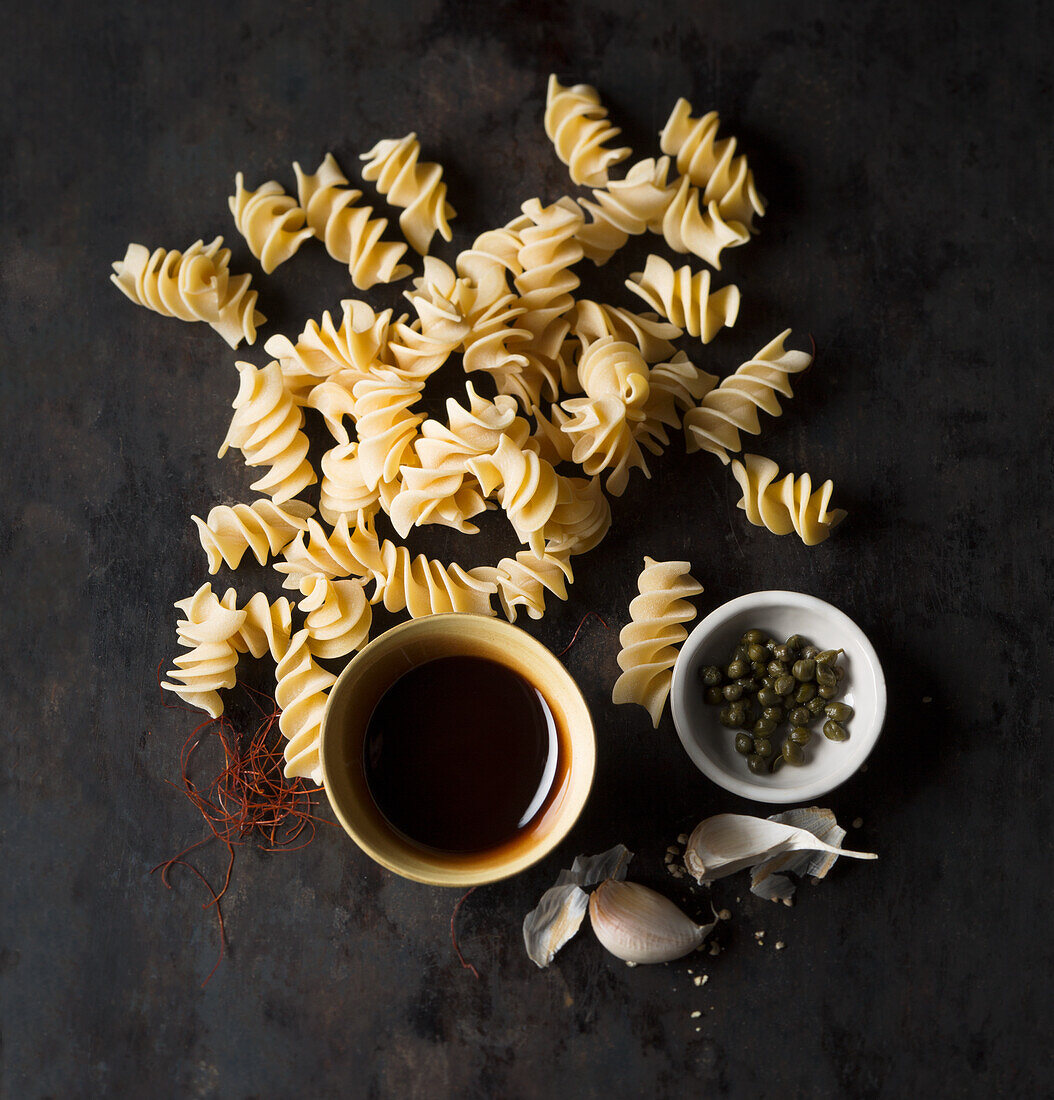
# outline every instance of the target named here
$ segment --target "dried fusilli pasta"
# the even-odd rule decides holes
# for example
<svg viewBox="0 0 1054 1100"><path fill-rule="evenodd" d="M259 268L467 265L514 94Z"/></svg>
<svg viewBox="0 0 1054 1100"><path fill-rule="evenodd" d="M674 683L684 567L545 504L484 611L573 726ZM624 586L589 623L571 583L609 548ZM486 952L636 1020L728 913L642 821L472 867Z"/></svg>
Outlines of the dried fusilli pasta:
<svg viewBox="0 0 1054 1100"><path fill-rule="evenodd" d="M689 573L691 566L687 561L658 562L647 556L643 559L645 567L638 579L639 595L632 600L629 607L631 621L620 631L621 650L617 659L622 672L614 686L611 699L615 704L636 703L648 710L654 727L658 726L669 691L678 648L687 636L687 631L681 624L692 620L697 612L687 598L700 594L704 589Z"/></svg>
<svg viewBox="0 0 1054 1100"><path fill-rule="evenodd" d="M711 292L711 273L705 269L693 274L689 264L675 270L669 262L651 253L647 258L644 272L633 272L625 285L661 315L693 336L700 337L704 344L709 343L722 328L734 325L740 307L740 290L734 283Z"/></svg>
<svg viewBox="0 0 1054 1100"><path fill-rule="evenodd" d="M591 217L591 221L577 229L576 237L583 247L585 256L599 266L606 264L616 252L625 245L630 235L641 235L647 230L661 232L662 219L677 189L677 182L668 183L669 157L651 158L637 162L629 170L624 179L610 181L605 189L593 190L594 200L578 199L579 204Z"/></svg>
<svg viewBox="0 0 1054 1100"><path fill-rule="evenodd" d="M577 184L598 187L604 186L608 179L608 170L631 154L630 148L605 148L604 143L617 137L621 131L607 122L607 110L602 105L597 90L589 85L562 86L553 74L549 79L544 120L545 132L552 142L559 158L569 169L570 178Z"/></svg>
<svg viewBox="0 0 1054 1100"><path fill-rule="evenodd" d="M733 459L731 469L744 494L738 504L752 524L765 527L777 535L785 535L795 531L806 545L816 545L829 537L831 530L847 515L843 509L829 508L834 483L828 479L813 492L811 476L806 472L797 478L791 472L778 482L779 466L771 460L755 454L744 454L742 462Z"/></svg>
<svg viewBox="0 0 1054 1100"><path fill-rule="evenodd" d="M249 504L222 505L213 507L204 521L196 515L191 517L198 529L201 544L208 558L209 574L216 574L223 563L234 570L238 567L246 550L250 549L260 565L265 564L269 556L277 554L301 531L307 530L307 519L315 512L311 506L298 500L290 500L281 506L264 497Z"/></svg>
<svg viewBox="0 0 1054 1100"><path fill-rule="evenodd" d="M561 428L573 441L572 460L582 466L585 473L590 476L607 471L606 489L612 496L621 496L627 486L630 469L640 468L646 477L651 476L639 445L634 436L634 423L628 419L626 405L618 396L597 397L574 398L563 402L561 407L572 416Z"/></svg>
<svg viewBox="0 0 1054 1100"><path fill-rule="evenodd" d="M598 476L591 479L568 477L562 479L557 504L544 530L546 555L575 555L584 554L599 544L609 529L612 521L610 506Z"/></svg>
<svg viewBox="0 0 1054 1100"><path fill-rule="evenodd" d="M656 364L650 368L649 381L650 390L642 421L634 427L635 438L651 453L658 454L670 443L666 428L680 429L682 423L681 412L693 408L718 383L718 377L696 368L681 350L669 362Z"/></svg>
<svg viewBox="0 0 1054 1100"><path fill-rule="evenodd" d="M399 219L400 227L410 245L421 255L427 255L433 234L438 231L445 241L453 239L448 220L456 215L454 209L446 200L446 184L442 182L442 167L436 163L419 161L420 145L414 132L400 139L384 139L359 158L367 162L362 169L363 178L376 183L377 189L393 205L405 208Z"/></svg>
<svg viewBox="0 0 1054 1100"><path fill-rule="evenodd" d="M279 727L287 742L284 752L286 762L285 775L290 778L305 776L321 784L320 740L321 726L329 690L337 677L323 669L315 661L310 650L308 630L303 629L293 635L286 653L276 668L276 700L280 708Z"/></svg>
<svg viewBox="0 0 1054 1100"><path fill-rule="evenodd" d="M589 398L616 397L624 404L628 420L642 419L650 393L650 369L636 345L607 336L599 339L585 349L576 368L580 387Z"/></svg>
<svg viewBox="0 0 1054 1100"><path fill-rule="evenodd" d="M545 593L549 592L562 600L567 600L567 584L574 581L568 551L535 553L532 549L516 553L515 558L503 558L497 567L496 576L499 598L506 616L511 623L516 621L518 607L524 607L531 619L541 619L545 611Z"/></svg>
<svg viewBox="0 0 1054 1100"><path fill-rule="evenodd" d="M688 451L703 449L715 454L727 465L729 459L728 452L741 450L740 431L755 435L760 432L758 409L777 417L782 412L777 395L793 396L789 375L805 370L813 360L810 354L799 351L784 351L784 342L791 332L788 328L707 394L699 405L688 412L683 420Z"/></svg>
<svg viewBox="0 0 1054 1100"><path fill-rule="evenodd" d="M313 231L305 226L306 216L293 197L287 194L277 181L268 181L252 192L244 187L243 173L236 174L236 192L227 200L238 230L245 239L253 255L259 259L264 272L269 273L293 256L304 241L313 236Z"/></svg>
<svg viewBox="0 0 1054 1100"><path fill-rule="evenodd" d="M304 598L299 602L300 609L306 613L305 627L313 655L321 659L333 659L342 657L361 648L367 641L372 620L372 608L366 597L362 580L331 580L322 575L317 574L303 578L299 586Z"/></svg>
<svg viewBox="0 0 1054 1100"><path fill-rule="evenodd" d="M298 589L304 577L319 572L331 580L350 576L383 584L383 565L372 512L360 512L353 522L348 515L341 515L330 534L314 519L308 520L308 531L299 533L283 552L283 561L275 563L274 570L286 576L282 586L287 589Z"/></svg>
<svg viewBox="0 0 1054 1100"><path fill-rule="evenodd" d="M493 569L485 567L466 570L456 563L449 566L420 554L413 558L408 549L386 540L380 545L382 578L371 602L382 598L386 609L391 612L407 611L413 618L449 612L465 612L483 615L494 615L491 598L497 585L490 579Z"/></svg>
<svg viewBox="0 0 1054 1100"><path fill-rule="evenodd" d="M720 271L720 254L725 248L745 244L749 239L750 233L741 223L725 221L715 200L700 211L701 193L697 187L692 186L688 177L682 176L679 186L664 215L662 227L663 236L670 248L679 253L692 253Z"/></svg>
<svg viewBox="0 0 1054 1100"><path fill-rule="evenodd" d="M359 442L348 442L331 449L322 456L321 463L322 475L320 489L319 511L327 523L335 525L342 515L353 519L360 512L375 512L381 495L379 487L369 488L365 483L358 457Z"/></svg>
<svg viewBox="0 0 1054 1100"><path fill-rule="evenodd" d="M243 607L245 618L240 630L231 639L233 645L240 652L249 651L255 659L269 652L276 662L280 661L287 651L291 635L292 620L291 615L293 604L285 597L280 597L271 604L264 593L256 592ZM233 588L229 588L220 602L229 610L236 610L237 594Z"/></svg>

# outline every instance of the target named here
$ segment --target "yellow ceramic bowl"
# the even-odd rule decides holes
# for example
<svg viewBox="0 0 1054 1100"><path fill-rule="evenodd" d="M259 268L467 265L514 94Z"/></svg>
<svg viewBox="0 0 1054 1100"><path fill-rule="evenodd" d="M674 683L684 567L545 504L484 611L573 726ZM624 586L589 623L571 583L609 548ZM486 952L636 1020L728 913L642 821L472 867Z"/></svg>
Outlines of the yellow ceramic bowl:
<svg viewBox="0 0 1054 1100"><path fill-rule="evenodd" d="M540 643L519 628L493 618L463 614L446 614L417 619L394 627L367 645L345 668L330 692L321 731L321 759L325 788L334 813L357 845L376 862L404 877L428 884L465 887L496 881L518 873L544 857L568 834L584 806L594 778L596 746L592 721L581 692L561 662ZM442 853L417 845L394 830L376 807L367 786L363 768L363 742L371 713L383 694L403 674L426 661L449 656L475 656L497 661L522 676L544 696L555 718L561 742L561 755L567 762L560 787L541 817L531 828L504 845L477 853Z"/></svg>

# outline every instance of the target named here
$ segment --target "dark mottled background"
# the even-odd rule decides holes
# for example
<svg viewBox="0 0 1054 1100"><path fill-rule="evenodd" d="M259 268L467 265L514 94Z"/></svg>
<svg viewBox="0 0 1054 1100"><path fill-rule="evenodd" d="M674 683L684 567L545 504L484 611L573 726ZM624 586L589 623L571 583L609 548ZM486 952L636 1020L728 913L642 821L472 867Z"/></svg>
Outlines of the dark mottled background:
<svg viewBox="0 0 1054 1100"><path fill-rule="evenodd" d="M4 584L0 1091L5 1096L776 1096L1039 1095L1050 1091L1049 822L1051 363L1051 17L1044 3L502 3L11 4L3 30L3 463L0 562ZM547 74L596 83L639 156L657 153L656 133L678 95L721 111L771 204L758 240L728 255L725 274L745 290L741 320L697 361L724 373L786 325L815 336L820 358L760 447L786 467L832 477L851 519L815 550L745 525L731 475L714 459L673 449L616 504L613 533L580 567L571 598L529 629L558 649L588 608L621 626L643 555L690 558L706 589L701 610L758 587L805 589L844 607L872 635L891 681L888 726L868 769L826 800L880 862L843 865L791 910L751 899L741 878L718 885L714 897L733 911L719 957L629 971L584 934L544 973L524 958L519 920L572 855L624 841L638 852L635 874L702 914L705 898L662 872L665 845L705 813L753 807L716 789L687 762L668 719L653 733L643 712L609 704L618 637L591 623L567 659L595 709L601 757L593 800L560 854L514 881L478 890L461 913L462 941L482 980L458 968L447 931L456 894L400 881L372 866L334 829L298 855L241 854L224 905L231 950L208 986L218 935L198 882L177 870L169 893L148 869L202 833L192 809L170 785L190 716L161 708L154 668L173 654L173 604L206 577L190 514L246 495L250 477L235 459L215 460L237 386L232 355L212 332L133 309L106 280L129 240L176 247L223 232L239 269L254 272L271 331L294 332L350 291L345 273L314 246L265 279L235 232L225 204L235 171L292 184L291 161L313 165L330 148L347 167L377 139L415 129L450 181L457 249L536 193L551 201L570 186L540 126ZM503 526L492 523L477 541L431 531L414 544L474 565L512 548ZM639 241L585 287L632 306L620 282L645 254ZM458 372L451 368L428 392L433 411ZM206 851L201 866L218 877L223 853ZM396 304L399 288L382 288L374 303ZM261 343L241 356L264 363Z"/></svg>

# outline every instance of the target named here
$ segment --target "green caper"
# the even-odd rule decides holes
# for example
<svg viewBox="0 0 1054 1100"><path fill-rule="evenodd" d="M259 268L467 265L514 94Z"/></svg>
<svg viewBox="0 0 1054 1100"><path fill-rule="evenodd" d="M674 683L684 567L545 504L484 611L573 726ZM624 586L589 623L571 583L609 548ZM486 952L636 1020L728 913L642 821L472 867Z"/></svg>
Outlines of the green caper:
<svg viewBox="0 0 1054 1100"><path fill-rule="evenodd" d="M749 665L747 661L737 659L729 663L725 669L725 674L729 680L735 680L745 675L748 669Z"/></svg>
<svg viewBox="0 0 1054 1100"><path fill-rule="evenodd" d="M765 758L753 752L747 759L748 766L751 772L755 774L764 774L766 770Z"/></svg>
<svg viewBox="0 0 1054 1100"><path fill-rule="evenodd" d="M770 719L761 716L754 724L753 730L755 737L768 737L776 730L776 723Z"/></svg>
<svg viewBox="0 0 1054 1100"><path fill-rule="evenodd" d="M845 741L848 737L848 733L842 725L833 719L829 719L823 723L823 734L830 740L838 742Z"/></svg>
<svg viewBox="0 0 1054 1100"><path fill-rule="evenodd" d="M838 691L837 683L829 685L823 685L819 687L818 694L822 699L829 700L834 698Z"/></svg>
<svg viewBox="0 0 1054 1100"><path fill-rule="evenodd" d="M724 695L721 687L713 686L706 689L704 698L707 703L711 705L720 705L724 700Z"/></svg>
<svg viewBox="0 0 1054 1100"><path fill-rule="evenodd" d="M777 661L784 661L788 663L793 662L795 655L794 650L788 645L784 644L776 646L772 653Z"/></svg>
<svg viewBox="0 0 1054 1100"><path fill-rule="evenodd" d="M786 762L781 754L773 760L771 766L771 772L774 773L781 769Z"/></svg>
<svg viewBox="0 0 1054 1100"><path fill-rule="evenodd" d="M744 702L742 700L731 703L728 708L731 719L736 727L741 726L745 716L746 711Z"/></svg>
<svg viewBox="0 0 1054 1100"><path fill-rule="evenodd" d="M809 743L812 735L810 730L804 726L796 726L790 730L789 736L791 741L799 745L805 745Z"/></svg>
<svg viewBox="0 0 1054 1100"><path fill-rule="evenodd" d="M788 668L783 662L776 660L772 660L767 666L766 670L768 675L774 679L787 674Z"/></svg>
<svg viewBox="0 0 1054 1100"><path fill-rule="evenodd" d="M725 685L722 689L723 694L725 699L730 702L734 702L740 699L743 694L743 689L739 684L735 683Z"/></svg>
<svg viewBox="0 0 1054 1100"><path fill-rule="evenodd" d="M754 694L757 690L757 685L753 678L747 675L739 678L734 682L743 689L744 694Z"/></svg>
<svg viewBox="0 0 1054 1100"><path fill-rule="evenodd" d="M752 668L755 678L759 680L763 679L766 671L766 662L763 660L752 662Z"/></svg>
<svg viewBox="0 0 1054 1100"><path fill-rule="evenodd" d="M735 741L735 748L736 752L742 755L749 755L753 753L753 739L748 733L742 732L736 734Z"/></svg>
<svg viewBox="0 0 1054 1100"><path fill-rule="evenodd" d="M795 634L788 638L785 645L796 652L800 651L808 644L804 638L799 634Z"/></svg>
<svg viewBox="0 0 1054 1100"><path fill-rule="evenodd" d="M759 703L762 707L777 706L782 704L782 698L772 687L766 686L760 689L757 694L757 698Z"/></svg>
<svg viewBox="0 0 1054 1100"><path fill-rule="evenodd" d="M816 683L819 687L828 686L835 686L837 683L837 679L833 671L825 665L817 664L815 672Z"/></svg>
<svg viewBox="0 0 1054 1100"><path fill-rule="evenodd" d="M796 766L801 766L804 762L804 754L801 745L788 738L783 743L781 747L781 755L789 765Z"/></svg>
<svg viewBox="0 0 1054 1100"><path fill-rule="evenodd" d="M808 682L813 680L815 673L815 661L811 659L806 659L802 658L794 662L792 669L792 673L797 680L803 682Z"/></svg>
<svg viewBox="0 0 1054 1100"><path fill-rule="evenodd" d="M765 707L762 712L762 717L770 720L778 726L783 720L785 716L784 708L780 706Z"/></svg>
<svg viewBox="0 0 1054 1100"><path fill-rule="evenodd" d="M845 677L846 671L842 665L836 664L833 668L837 681L840 681Z"/></svg>
<svg viewBox="0 0 1054 1100"><path fill-rule="evenodd" d="M844 651L831 649L823 651L816 655L816 660L817 664L828 665L833 665L837 662L838 656Z"/></svg>
<svg viewBox="0 0 1054 1100"><path fill-rule="evenodd" d="M732 729L737 728L738 724L735 720L731 707L723 707L720 711L718 717L720 723L727 728Z"/></svg>
<svg viewBox="0 0 1054 1100"><path fill-rule="evenodd" d="M810 715L806 707L799 705L790 710L788 715L788 719L792 726L805 726L810 720Z"/></svg>
<svg viewBox="0 0 1054 1100"><path fill-rule="evenodd" d="M747 646L748 657L751 662L764 661L768 656L768 652L764 646L756 643L753 643Z"/></svg>
<svg viewBox="0 0 1054 1100"><path fill-rule="evenodd" d="M824 712L827 717L841 723L848 721L852 716L854 712L852 707L842 702L829 702L824 708Z"/></svg>
<svg viewBox="0 0 1054 1100"><path fill-rule="evenodd" d="M805 704L806 708L814 718L819 716L823 711L826 701L823 697L818 695L810 700Z"/></svg>
<svg viewBox="0 0 1054 1100"><path fill-rule="evenodd" d="M774 686L775 692L780 696L784 697L789 695L794 691L796 684L793 676L787 675L776 679Z"/></svg>
<svg viewBox="0 0 1054 1100"><path fill-rule="evenodd" d="M771 740L764 738L755 738L753 744L755 754L759 756L763 759L766 759L772 755L773 749Z"/></svg>
<svg viewBox="0 0 1054 1100"><path fill-rule="evenodd" d="M805 646L801 652L802 657L806 659L815 659L820 651L816 646L810 644Z"/></svg>
<svg viewBox="0 0 1054 1100"><path fill-rule="evenodd" d="M748 660L748 651L746 646L739 644L734 649L730 657L730 661L744 660Z"/></svg>
<svg viewBox="0 0 1054 1100"><path fill-rule="evenodd" d="M764 643L765 639L765 633L759 629L751 629L744 633L741 639L741 644L751 645L752 644L759 645Z"/></svg>
<svg viewBox="0 0 1054 1100"><path fill-rule="evenodd" d="M801 683L795 693L794 698L797 703L802 705L806 705L813 699L816 694L816 686L811 683Z"/></svg>
<svg viewBox="0 0 1054 1100"><path fill-rule="evenodd" d="M723 677L721 670L716 666L704 666L699 669L699 678L704 685L708 687L719 685L722 683Z"/></svg>

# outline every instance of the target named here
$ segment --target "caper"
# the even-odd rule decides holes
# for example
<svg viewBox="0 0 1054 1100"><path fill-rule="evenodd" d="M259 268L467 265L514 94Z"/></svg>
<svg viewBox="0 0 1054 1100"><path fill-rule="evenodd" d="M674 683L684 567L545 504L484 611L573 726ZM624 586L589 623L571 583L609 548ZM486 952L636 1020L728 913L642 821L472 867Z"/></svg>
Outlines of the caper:
<svg viewBox="0 0 1054 1100"><path fill-rule="evenodd" d="M770 719L761 716L754 724L753 730L755 737L768 737L776 730L776 723Z"/></svg>
<svg viewBox="0 0 1054 1100"><path fill-rule="evenodd" d="M735 741L735 748L736 752L742 755L750 755L753 751L753 738L747 733L742 732L736 734Z"/></svg>
<svg viewBox="0 0 1054 1100"><path fill-rule="evenodd" d="M783 707L779 706L765 707L762 712L762 717L770 720L778 726L783 721L785 714Z"/></svg>
<svg viewBox="0 0 1054 1100"><path fill-rule="evenodd" d="M846 671L842 665L836 664L833 668L837 681L840 681L845 677Z"/></svg>
<svg viewBox="0 0 1054 1100"><path fill-rule="evenodd" d="M771 756L773 751L771 740L764 738L755 738L753 744L755 754L765 759Z"/></svg>
<svg viewBox="0 0 1054 1100"><path fill-rule="evenodd" d="M842 702L829 702L824 708L824 712L827 717L841 723L845 722L851 718L854 712L852 707Z"/></svg>
<svg viewBox="0 0 1054 1100"><path fill-rule="evenodd" d="M823 723L823 734L830 740L838 742L845 741L848 737L848 733L842 725L833 719L829 719Z"/></svg>
<svg viewBox="0 0 1054 1100"><path fill-rule="evenodd" d="M748 658L752 662L764 661L768 656L768 652L765 647L757 643L753 643L747 646Z"/></svg>
<svg viewBox="0 0 1054 1100"><path fill-rule="evenodd" d="M749 666L748 662L737 659L728 664L725 670L725 674L729 680L735 680L741 677L746 673Z"/></svg>
<svg viewBox="0 0 1054 1100"><path fill-rule="evenodd" d="M736 646L732 652L730 659L731 661L744 660L748 660L748 652L747 647L741 644Z"/></svg>
<svg viewBox="0 0 1054 1100"><path fill-rule="evenodd" d="M777 678L786 674L788 670L786 664L777 660L772 660L767 666L766 670L768 675L773 678Z"/></svg>
<svg viewBox="0 0 1054 1100"><path fill-rule="evenodd" d="M817 664L815 672L815 676L818 686L835 686L837 683L837 679L833 671L825 665Z"/></svg>
<svg viewBox="0 0 1054 1100"><path fill-rule="evenodd" d="M815 718L819 716L823 711L826 702L822 696L816 696L808 701L805 705L810 714Z"/></svg>
<svg viewBox="0 0 1054 1100"><path fill-rule="evenodd" d="M734 702L740 699L743 694L743 689L739 684L735 683L725 685L722 689L723 694L725 699L730 702Z"/></svg>
<svg viewBox="0 0 1054 1100"><path fill-rule="evenodd" d="M838 684L832 684L829 686L825 684L819 691L818 693L821 699L833 699L838 693Z"/></svg>
<svg viewBox="0 0 1054 1100"><path fill-rule="evenodd" d="M790 732L790 739L797 745L807 745L812 739L812 731L806 726L796 726Z"/></svg>
<svg viewBox="0 0 1054 1100"><path fill-rule="evenodd" d="M765 758L753 752L747 759L748 766L751 772L755 774L764 774L766 767Z"/></svg>
<svg viewBox="0 0 1054 1100"><path fill-rule="evenodd" d="M723 707L720 711L718 717L720 723L727 728L733 729L737 728L738 724L735 720L731 707Z"/></svg>
<svg viewBox="0 0 1054 1100"><path fill-rule="evenodd" d="M757 698L759 703L762 707L777 706L782 704L782 697L772 687L766 686L760 689L757 694Z"/></svg>
<svg viewBox="0 0 1054 1100"><path fill-rule="evenodd" d="M773 687L778 696L789 696L795 688L795 680L793 676L787 675L777 678Z"/></svg>
<svg viewBox="0 0 1054 1100"><path fill-rule="evenodd" d="M744 693L756 693L757 689L757 685L753 678L748 675L746 675L735 680L735 683L742 688Z"/></svg>
<svg viewBox="0 0 1054 1100"><path fill-rule="evenodd" d="M833 665L837 662L838 656L844 651L831 649L823 651L816 655L816 660L817 664L828 665Z"/></svg>
<svg viewBox="0 0 1054 1100"><path fill-rule="evenodd" d="M815 645L806 645L802 651L802 657L806 659L815 659L820 651Z"/></svg>
<svg viewBox="0 0 1054 1100"><path fill-rule="evenodd" d="M766 662L763 660L752 662L752 668L755 678L759 680L763 679L766 671Z"/></svg>
<svg viewBox="0 0 1054 1100"><path fill-rule="evenodd" d="M795 661L792 668L792 672L794 676L798 681L805 682L812 681L815 674L815 661L811 659L800 659Z"/></svg>
<svg viewBox="0 0 1054 1100"><path fill-rule="evenodd" d="M776 659L785 662L790 661L793 657L793 652L789 647L784 644L777 644L773 649L773 654Z"/></svg>
<svg viewBox="0 0 1054 1100"><path fill-rule="evenodd" d="M816 686L811 683L802 683L797 689L794 696L796 702L803 705L807 704L813 699L816 694Z"/></svg>
<svg viewBox="0 0 1054 1100"><path fill-rule="evenodd" d="M744 633L741 639L741 644L749 645L754 644L759 645L764 643L765 639L765 633L759 629L751 629Z"/></svg>
<svg viewBox="0 0 1054 1100"><path fill-rule="evenodd" d="M781 755L789 765L796 766L800 766L804 764L804 752L799 744L788 738L783 743L781 747Z"/></svg>
<svg viewBox="0 0 1054 1100"><path fill-rule="evenodd" d="M728 709L731 719L736 727L741 726L745 715L745 707L743 701L739 701L733 702L729 705Z"/></svg>
<svg viewBox="0 0 1054 1100"><path fill-rule="evenodd" d="M706 688L705 694L705 701L711 705L718 705L724 701L724 695L721 687L715 686Z"/></svg>
<svg viewBox="0 0 1054 1100"><path fill-rule="evenodd" d="M782 755L780 755L773 760L771 766L771 772L774 773L778 771L786 763Z"/></svg>
<svg viewBox="0 0 1054 1100"><path fill-rule="evenodd" d="M810 715L806 707L799 705L790 710L788 715L788 719L792 726L805 726L810 720Z"/></svg>
<svg viewBox="0 0 1054 1100"><path fill-rule="evenodd" d="M795 634L786 640L786 646L790 648L796 652L800 651L808 644L804 638L799 634Z"/></svg>
<svg viewBox="0 0 1054 1100"><path fill-rule="evenodd" d="M722 684L723 676L720 669L716 666L704 666L699 669L699 677L703 684L708 687Z"/></svg>

